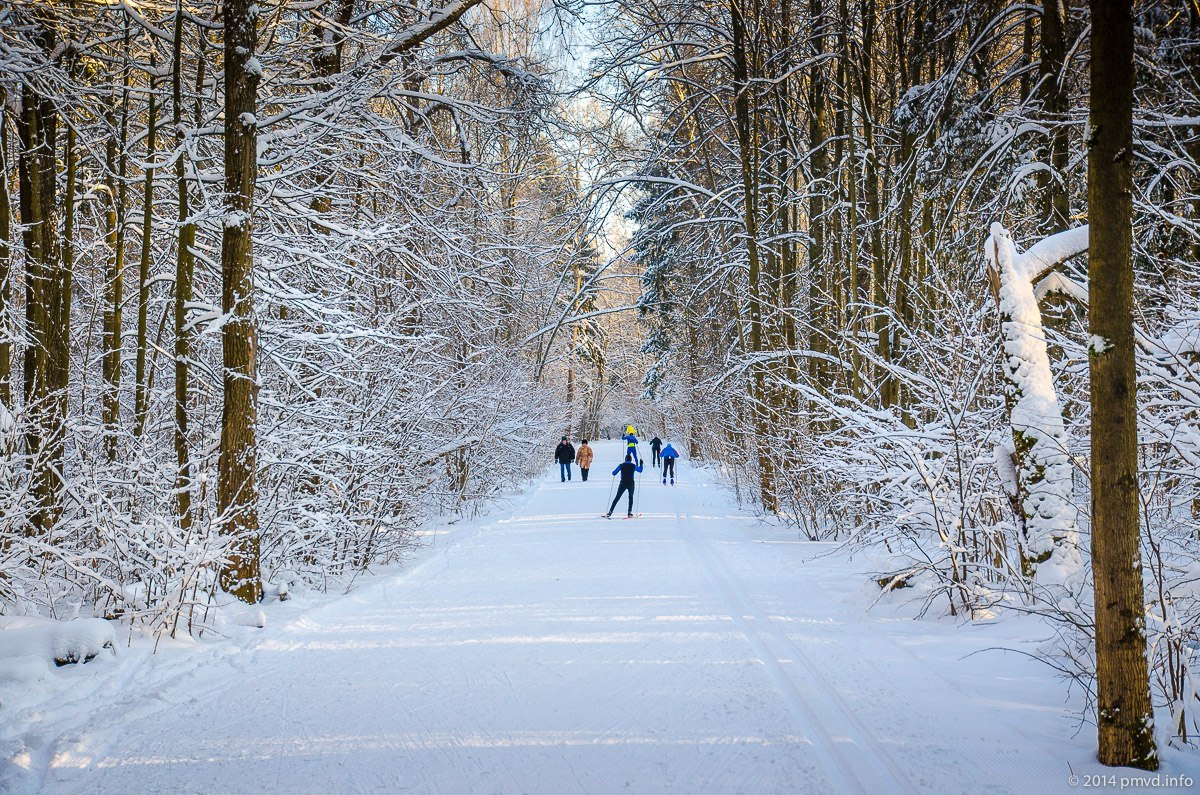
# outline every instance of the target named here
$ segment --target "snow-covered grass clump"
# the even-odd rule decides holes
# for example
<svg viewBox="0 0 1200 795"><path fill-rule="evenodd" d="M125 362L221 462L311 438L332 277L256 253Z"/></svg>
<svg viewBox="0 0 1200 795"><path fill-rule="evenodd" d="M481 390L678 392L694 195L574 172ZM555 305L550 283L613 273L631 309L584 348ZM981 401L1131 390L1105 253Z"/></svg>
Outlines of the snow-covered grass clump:
<svg viewBox="0 0 1200 795"><path fill-rule="evenodd" d="M57 680L52 668L91 661L105 651L116 653L116 625L106 620L95 618L61 621L35 617L0 617L0 714L34 703L65 684ZM5 789L0 779L0 790Z"/></svg>
<svg viewBox="0 0 1200 795"><path fill-rule="evenodd" d="M31 658L62 665L89 661L106 649L116 653L116 634L114 624L103 619L81 619L62 622L31 618L8 619L0 629L0 660Z"/></svg>

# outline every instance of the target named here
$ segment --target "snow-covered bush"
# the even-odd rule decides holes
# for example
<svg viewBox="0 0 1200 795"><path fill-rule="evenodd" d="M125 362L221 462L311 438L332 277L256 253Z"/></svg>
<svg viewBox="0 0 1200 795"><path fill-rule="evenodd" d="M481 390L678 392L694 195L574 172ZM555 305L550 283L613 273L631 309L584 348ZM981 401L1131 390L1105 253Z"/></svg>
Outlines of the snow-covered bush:
<svg viewBox="0 0 1200 795"><path fill-rule="evenodd" d="M308 49L329 31L320 8L260 18L262 83L253 122L258 131L258 176L253 229L258 393L257 442L258 541L267 588L335 585L374 564L399 560L431 517L475 510L540 467L533 450L557 432L551 407L563 390L539 379L538 357L554 358L565 342L539 350L526 340L540 327L563 274L591 254L578 251L587 218L550 132L549 83L525 43L485 30L445 30L398 59L386 48L421 15L409 7L391 7L338 29L336 46ZM0 614L118 617L161 632L192 632L212 624L210 610L229 600L216 581L224 560L235 553L217 515L216 482L222 430L222 244L223 99L221 51L198 22L219 15L218 4L201 4L177 21L171 4L136 13L103 4L2 25L6 130L23 75L37 73L59 116L79 131L70 235L62 250L73 259L68 404L63 461L32 460L30 412L18 382L10 405L0 407ZM16 373L33 351L32 331L24 327L23 284L8 281L0 315L3 342L15 341ZM33 522L35 474L52 468L62 477L61 514L46 533ZM43 22L68 41L73 71L31 37ZM194 232L192 273L179 270L181 197ZM123 319L115 317L113 268L122 261ZM4 164L13 168L17 148L10 136ZM190 298L176 307L181 272ZM179 100L168 76L180 69ZM108 351L114 322L120 349Z"/></svg>

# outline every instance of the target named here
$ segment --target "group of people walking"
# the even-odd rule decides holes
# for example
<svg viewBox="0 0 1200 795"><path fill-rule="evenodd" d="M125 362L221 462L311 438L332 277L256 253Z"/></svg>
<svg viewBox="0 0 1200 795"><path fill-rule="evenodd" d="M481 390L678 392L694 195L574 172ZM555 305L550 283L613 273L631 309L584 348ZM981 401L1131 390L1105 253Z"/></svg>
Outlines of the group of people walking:
<svg viewBox="0 0 1200 795"><path fill-rule="evenodd" d="M565 482L571 480L572 471L571 464L576 462L580 468L581 480L586 482L594 457L594 452L588 443L588 439L582 439L578 452L569 441L568 436L563 435L555 451L555 460L560 466L560 481Z"/></svg>
<svg viewBox="0 0 1200 795"><path fill-rule="evenodd" d="M611 472L614 477L621 475L616 495L605 517L610 516L623 495L628 497L627 517L633 517L635 474L643 472L643 462L639 454L636 428L631 423L622 438L626 443L626 454L624 460ZM585 438L577 451L564 434L555 450L555 461L560 465L560 483L572 480L572 463L578 464L582 481L586 482L595 454ZM652 466L656 468L662 463L662 484L675 484L675 464L678 454L670 443L665 443L656 435L649 442L652 454Z"/></svg>

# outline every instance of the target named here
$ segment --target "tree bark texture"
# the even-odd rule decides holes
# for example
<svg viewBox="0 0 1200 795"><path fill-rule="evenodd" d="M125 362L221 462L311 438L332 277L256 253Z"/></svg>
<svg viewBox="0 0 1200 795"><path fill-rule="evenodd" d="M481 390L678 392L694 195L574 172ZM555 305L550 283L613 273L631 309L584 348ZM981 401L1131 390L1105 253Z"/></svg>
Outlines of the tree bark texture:
<svg viewBox="0 0 1200 795"><path fill-rule="evenodd" d="M230 552L221 573L221 587L244 602L255 603L261 599L258 514L256 429L258 389L257 374L257 329L254 315L252 221L257 165L256 152L257 142L256 99L261 67L255 56L257 41L255 4L249 0L227 0L223 8L225 88L225 206L222 243L222 305L225 321L222 334L224 394L218 480L218 510L223 529L231 541Z"/></svg>
<svg viewBox="0 0 1200 795"><path fill-rule="evenodd" d="M1157 769L1158 759L1154 738L1146 653L1145 610L1139 542L1139 505L1136 388L1132 310L1133 273L1132 268L1132 117L1134 78L1132 13L1130 3L1091 0L1092 43L1088 167L1090 308L1089 312L1091 397L1092 555L1095 590L1095 607L1099 760L1106 765Z"/></svg>
<svg viewBox="0 0 1200 795"><path fill-rule="evenodd" d="M1068 131L1066 115L1069 109L1067 92L1063 83L1066 48L1065 30L1068 0L1044 0L1043 4L1039 80L1039 92L1044 120L1050 128L1049 159L1053 171L1044 182L1042 219L1044 233L1053 233L1067 229L1070 214L1069 199L1066 183L1069 166Z"/></svg>
<svg viewBox="0 0 1200 795"><path fill-rule="evenodd" d="M19 120L20 154L19 158L20 206L26 257L26 317L30 343L24 363L26 409L29 417L26 447L32 459L34 507L30 531L38 535L48 534L61 516L62 470L64 454L68 375L70 276L63 264L58 228L56 177L57 108L28 81L22 85L22 112ZM35 10L36 27L33 39L47 56L55 50L56 36L52 9L42 8Z"/></svg>
<svg viewBox="0 0 1200 795"><path fill-rule="evenodd" d="M175 486L177 518L181 529L188 530L192 523L191 489L192 483L189 439L189 373L192 338L188 325L188 307L193 295L195 226L191 219L187 170L187 136L183 127L182 54L183 18L182 0L176 6L172 60L172 118L178 152L174 168L177 193L177 231L174 315L174 421L173 436L177 466Z"/></svg>

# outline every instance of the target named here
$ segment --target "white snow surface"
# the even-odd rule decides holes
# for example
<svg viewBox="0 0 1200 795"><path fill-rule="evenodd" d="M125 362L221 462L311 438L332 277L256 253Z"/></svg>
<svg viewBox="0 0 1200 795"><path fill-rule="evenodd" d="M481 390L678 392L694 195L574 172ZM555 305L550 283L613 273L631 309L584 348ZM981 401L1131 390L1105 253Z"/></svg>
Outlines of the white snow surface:
<svg viewBox="0 0 1200 795"><path fill-rule="evenodd" d="M34 701L0 713L0 792L96 792L745 793L1074 792L1069 776L1138 774L1097 765L1091 726L1078 730L1074 714L1083 704L1049 668L1028 657L1049 632L1030 616L967 625L918 613L899 591L868 611L879 590L870 580L871 562L850 557L832 544L797 541L795 533L740 511L712 473L682 460L678 485L662 485L648 467L640 486L640 519L601 519L621 443L600 442L591 482L558 483L557 467L493 516L436 528L409 564L364 579L346 596L302 594L260 608L270 616L262 630L228 621L219 640L136 642L120 655L51 671ZM1200 777L1196 756L1164 747L1163 775Z"/></svg>

